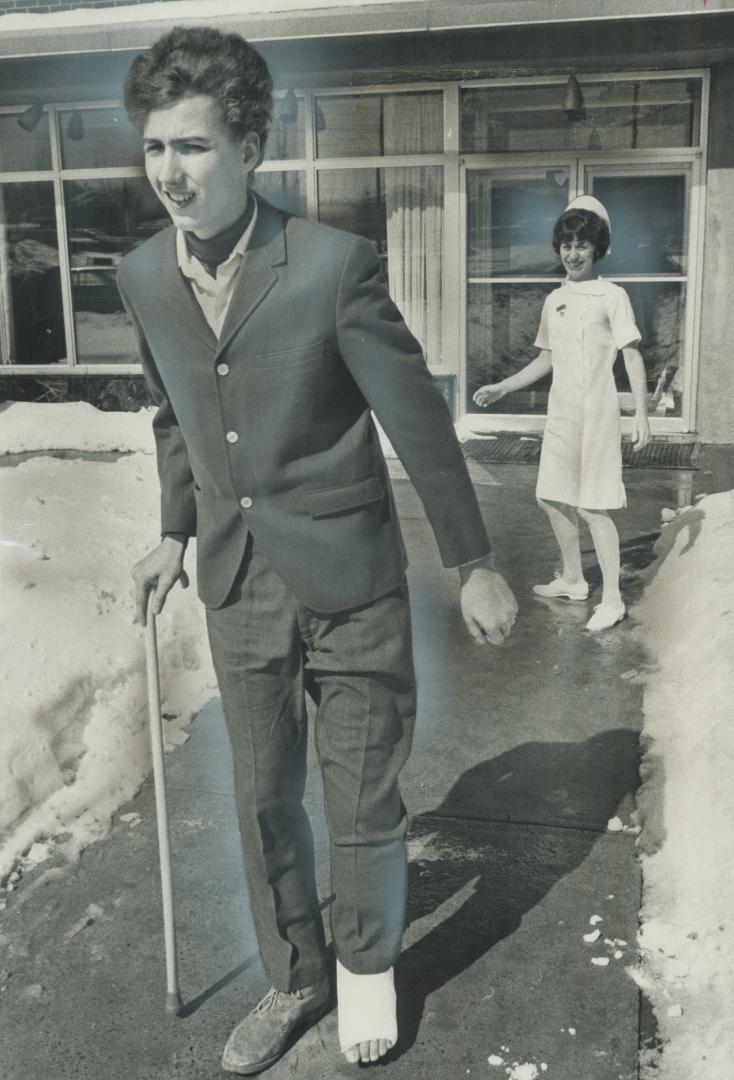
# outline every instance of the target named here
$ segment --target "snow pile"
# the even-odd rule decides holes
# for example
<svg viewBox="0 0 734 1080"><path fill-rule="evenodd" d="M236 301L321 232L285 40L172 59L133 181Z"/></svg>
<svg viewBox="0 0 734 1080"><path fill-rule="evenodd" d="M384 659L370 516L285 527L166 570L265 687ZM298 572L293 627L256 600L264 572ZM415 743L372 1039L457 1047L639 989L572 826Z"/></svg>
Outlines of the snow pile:
<svg viewBox="0 0 734 1080"><path fill-rule="evenodd" d="M134 625L130 567L158 538L158 490L154 456L138 453L113 462L39 457L0 469L0 629L3 653L0 692L0 881L10 873L20 856L38 842L56 836L68 858L74 858L82 846L106 834L112 813L133 795L150 770L143 630ZM158 625L163 705L169 746L185 740L184 725L216 691L201 610L193 587L186 592L175 587ZM106 428L105 445L121 444L129 431L129 414L98 414ZM24 407L27 419L33 409L33 431L42 436L51 428L53 410L67 411L68 406L36 405ZM193 571L192 552L186 562Z"/></svg>
<svg viewBox="0 0 734 1080"><path fill-rule="evenodd" d="M110 451L155 453L151 424L154 409L142 409L137 412L102 412L89 403L56 403L39 406L35 403L16 402L0 407L0 454L21 453L27 451L52 450L70 450L96 452Z"/></svg>
<svg viewBox="0 0 734 1080"><path fill-rule="evenodd" d="M644 765L646 780L639 799L643 828L640 840L645 885L640 939L643 966L630 972L653 1001L664 1049L643 1064L642 1076L681 1080L703 1075L709 1080L730 1080L734 1072L734 721L732 698L734 655L734 491L708 496L662 530L658 571L636 610L644 640L659 665L645 692L645 736L651 741Z"/></svg>

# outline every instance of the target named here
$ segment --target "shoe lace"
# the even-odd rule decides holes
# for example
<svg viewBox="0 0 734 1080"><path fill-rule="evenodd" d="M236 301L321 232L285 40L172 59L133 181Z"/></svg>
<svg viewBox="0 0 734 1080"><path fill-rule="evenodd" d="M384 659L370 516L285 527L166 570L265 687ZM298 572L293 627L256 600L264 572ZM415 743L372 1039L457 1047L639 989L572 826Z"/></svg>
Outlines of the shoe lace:
<svg viewBox="0 0 734 1080"><path fill-rule="evenodd" d="M277 988L271 987L254 1009L254 1013L261 1015L270 1011L276 1007L279 1000L283 996L301 999L303 995L301 991L297 990L290 994L279 990Z"/></svg>
<svg viewBox="0 0 734 1080"><path fill-rule="evenodd" d="M276 1005L281 992L277 989L273 987L268 991L255 1008L254 1012L259 1015L261 1015L273 1009Z"/></svg>

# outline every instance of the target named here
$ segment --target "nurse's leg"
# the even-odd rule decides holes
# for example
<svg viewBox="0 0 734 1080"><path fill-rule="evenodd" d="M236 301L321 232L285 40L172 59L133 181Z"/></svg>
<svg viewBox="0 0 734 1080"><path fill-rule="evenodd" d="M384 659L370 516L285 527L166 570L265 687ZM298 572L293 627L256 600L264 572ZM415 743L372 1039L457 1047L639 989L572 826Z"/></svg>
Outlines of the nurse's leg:
<svg viewBox="0 0 734 1080"><path fill-rule="evenodd" d="M563 503L538 498L538 504L546 513L560 550L562 561L562 580L571 585L584 583L584 579L581 558L579 535L579 526L576 508Z"/></svg>
<svg viewBox="0 0 734 1080"><path fill-rule="evenodd" d="M578 513L589 527L603 579L602 604L608 604L619 607L622 602L619 585L620 571L620 549L618 532L614 522L607 511L578 508Z"/></svg>

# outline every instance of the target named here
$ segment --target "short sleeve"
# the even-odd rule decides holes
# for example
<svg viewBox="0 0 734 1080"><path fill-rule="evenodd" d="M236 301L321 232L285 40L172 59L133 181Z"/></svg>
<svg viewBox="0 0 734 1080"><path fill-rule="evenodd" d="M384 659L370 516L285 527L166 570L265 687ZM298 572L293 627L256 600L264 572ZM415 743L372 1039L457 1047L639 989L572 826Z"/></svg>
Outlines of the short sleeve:
<svg viewBox="0 0 734 1080"><path fill-rule="evenodd" d="M534 344L538 349L545 350L550 350L551 346L550 341L549 314L550 302L550 295L546 297L543 307L537 335Z"/></svg>
<svg viewBox="0 0 734 1080"><path fill-rule="evenodd" d="M612 334L618 349L639 344L641 335L636 323L631 303L625 290L617 286L609 298L609 317Z"/></svg>

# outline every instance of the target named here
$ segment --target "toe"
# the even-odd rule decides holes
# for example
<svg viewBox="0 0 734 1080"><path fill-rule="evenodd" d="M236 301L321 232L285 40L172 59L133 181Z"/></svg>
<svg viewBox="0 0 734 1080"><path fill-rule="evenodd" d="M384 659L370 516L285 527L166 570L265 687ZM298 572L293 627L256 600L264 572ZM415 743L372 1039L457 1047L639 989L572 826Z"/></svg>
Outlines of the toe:
<svg viewBox="0 0 734 1080"><path fill-rule="evenodd" d="M359 1051L360 1049L360 1055L362 1062L370 1062L370 1051L371 1045L369 1041L364 1041L360 1043Z"/></svg>
<svg viewBox="0 0 734 1080"><path fill-rule="evenodd" d="M385 1056L390 1048L390 1045L386 1039L380 1039L378 1043L378 1054L380 1058Z"/></svg>
<svg viewBox="0 0 734 1080"><path fill-rule="evenodd" d="M358 1047L351 1047L345 1051L345 1057L348 1063L358 1063L360 1059L360 1052Z"/></svg>

